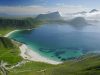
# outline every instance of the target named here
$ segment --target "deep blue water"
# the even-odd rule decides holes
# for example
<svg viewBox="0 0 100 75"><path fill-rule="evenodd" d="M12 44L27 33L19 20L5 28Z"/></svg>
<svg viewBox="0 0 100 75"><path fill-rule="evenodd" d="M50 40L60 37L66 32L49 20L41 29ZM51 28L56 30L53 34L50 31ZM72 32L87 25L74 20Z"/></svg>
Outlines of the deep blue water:
<svg viewBox="0 0 100 75"><path fill-rule="evenodd" d="M36 29L30 30L31 31L27 30L19 31L15 33L14 33L9 37L11 38L24 43L26 44L32 49L36 51L42 55L47 57L53 60L61 61L63 60L75 58L81 56L81 55L86 54L92 52L99 52L100 50L100 26L98 25L84 26L86 27L79 28L68 25L51 24L46 24L48 25L44 25Z"/></svg>

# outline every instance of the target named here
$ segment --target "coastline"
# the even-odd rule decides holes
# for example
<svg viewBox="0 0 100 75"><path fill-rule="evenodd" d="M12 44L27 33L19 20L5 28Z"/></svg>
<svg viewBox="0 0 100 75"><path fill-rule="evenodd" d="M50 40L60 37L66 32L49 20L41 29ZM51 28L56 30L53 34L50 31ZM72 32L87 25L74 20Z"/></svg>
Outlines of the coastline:
<svg viewBox="0 0 100 75"><path fill-rule="evenodd" d="M52 60L51 60L47 58L42 56L38 53L33 50L32 50L29 48L24 44L23 43L21 47L20 45L21 54L20 54L23 58L31 61L42 62L50 64L55 64L53 65L61 64L63 62L59 62Z"/></svg>
<svg viewBox="0 0 100 75"><path fill-rule="evenodd" d="M8 37L13 33L17 31L21 31L19 30L14 30L10 32L5 35L4 37ZM32 28L34 29L20 29L23 30L29 30L29 31L37 28Z"/></svg>
<svg viewBox="0 0 100 75"><path fill-rule="evenodd" d="M60 64L63 62L58 62L45 57L44 57L38 53L33 50L31 50L31 49L27 47L28 46L22 43L22 44L23 45L19 46L20 52L21 50L20 56L24 58L22 59L26 59L31 61L42 62L55 65ZM13 31L12 31L5 35L4 37L8 37L13 33L17 31L21 31L19 30L15 30Z"/></svg>
<svg viewBox="0 0 100 75"><path fill-rule="evenodd" d="M17 31L21 31L19 30L14 30L10 32L3 37L8 37L13 33Z"/></svg>

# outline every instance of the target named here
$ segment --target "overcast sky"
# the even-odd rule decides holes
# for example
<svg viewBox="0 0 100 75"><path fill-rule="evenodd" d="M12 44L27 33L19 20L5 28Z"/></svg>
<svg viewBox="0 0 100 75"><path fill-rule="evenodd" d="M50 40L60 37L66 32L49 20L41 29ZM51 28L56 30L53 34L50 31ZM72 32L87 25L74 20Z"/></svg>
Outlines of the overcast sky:
<svg viewBox="0 0 100 75"><path fill-rule="evenodd" d="M95 8L99 9L100 6L99 2L100 4L100 0L0 0L0 13L4 13L17 14L37 14L49 12L58 11L62 14L69 13L79 12L82 11L91 9Z"/></svg>

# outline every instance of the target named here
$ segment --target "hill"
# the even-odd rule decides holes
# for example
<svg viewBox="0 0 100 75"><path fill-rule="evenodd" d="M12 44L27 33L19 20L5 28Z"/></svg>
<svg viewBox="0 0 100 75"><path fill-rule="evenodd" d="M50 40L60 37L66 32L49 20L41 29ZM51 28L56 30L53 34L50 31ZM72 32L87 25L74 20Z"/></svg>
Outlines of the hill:
<svg viewBox="0 0 100 75"><path fill-rule="evenodd" d="M19 56L20 52L19 48L18 47L15 43L16 42L14 42L9 39L5 37L0 37L0 61L2 61L3 59L3 61L8 63L9 64L15 64L20 61L23 59Z"/></svg>
<svg viewBox="0 0 100 75"><path fill-rule="evenodd" d="M52 75L99 75L100 73L100 55L88 55L90 56L85 56L82 58L78 60L74 60L68 61L60 65L59 66L48 70L46 75L48 75L52 73Z"/></svg>
<svg viewBox="0 0 100 75"><path fill-rule="evenodd" d="M28 29L36 27L42 23L41 21L36 21L35 19L31 18L11 18L1 17L0 20L0 29L3 28L5 29L6 28L21 29Z"/></svg>
<svg viewBox="0 0 100 75"><path fill-rule="evenodd" d="M85 18L81 17L76 17L70 20L66 21L66 23L77 29L81 29L85 27L86 26L91 25L93 24L89 24L87 20Z"/></svg>
<svg viewBox="0 0 100 75"><path fill-rule="evenodd" d="M88 24L86 20L82 17L77 17L69 21L69 24L74 25L80 25L78 26L87 25Z"/></svg>
<svg viewBox="0 0 100 75"><path fill-rule="evenodd" d="M10 75L99 75L100 73L100 55L90 54L92 55L87 55L82 57L78 59L73 60L69 60L63 63L64 64L56 65L51 65L43 63L37 62L29 62L19 67L13 69L12 72L11 71ZM16 70L16 73L14 72L13 71L14 70Z"/></svg>

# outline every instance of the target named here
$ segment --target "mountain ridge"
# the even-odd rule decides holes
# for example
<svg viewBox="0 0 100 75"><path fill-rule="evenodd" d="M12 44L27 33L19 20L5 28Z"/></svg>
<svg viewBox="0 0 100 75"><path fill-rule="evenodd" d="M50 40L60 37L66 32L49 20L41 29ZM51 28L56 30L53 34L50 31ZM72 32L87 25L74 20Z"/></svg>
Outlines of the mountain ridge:
<svg viewBox="0 0 100 75"><path fill-rule="evenodd" d="M59 12L58 11L56 12L49 13L45 14L41 14L39 15L34 19L39 20L61 20L62 18Z"/></svg>

